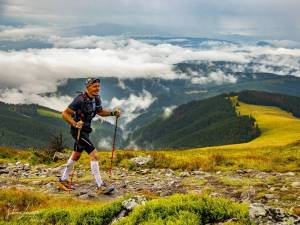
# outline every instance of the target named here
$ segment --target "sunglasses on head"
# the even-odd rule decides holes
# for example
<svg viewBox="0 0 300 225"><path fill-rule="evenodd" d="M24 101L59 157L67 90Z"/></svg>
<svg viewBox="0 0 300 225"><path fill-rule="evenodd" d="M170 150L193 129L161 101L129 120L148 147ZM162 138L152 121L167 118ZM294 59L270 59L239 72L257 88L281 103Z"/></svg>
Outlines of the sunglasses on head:
<svg viewBox="0 0 300 225"><path fill-rule="evenodd" d="M95 83L100 83L100 79L96 78L89 78L88 80L87 78L85 85L86 83L86 87L87 87Z"/></svg>

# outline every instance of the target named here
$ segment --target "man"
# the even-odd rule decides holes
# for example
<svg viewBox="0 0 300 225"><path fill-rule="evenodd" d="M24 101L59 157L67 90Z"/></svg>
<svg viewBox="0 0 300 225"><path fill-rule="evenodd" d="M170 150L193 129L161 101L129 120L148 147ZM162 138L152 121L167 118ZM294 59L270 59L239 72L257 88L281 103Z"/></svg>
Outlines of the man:
<svg viewBox="0 0 300 225"><path fill-rule="evenodd" d="M62 113L62 118L71 125L71 136L75 139L74 150L71 156L67 162L66 168L65 168L62 176L59 180L59 187L65 190L69 190L69 176L73 169L75 163L80 157L84 149L88 153L91 158L91 171L95 179L97 184L97 188L96 192L105 194L113 191L115 187L107 187L106 183L102 181L99 170L99 165L98 161L99 159L97 151L93 144L89 139L89 135L92 131L91 124L92 119L96 114L103 117L110 116L115 116L119 117L121 113L119 110L111 111L103 109L101 104L101 100L99 96L100 86L100 80L95 78L91 78L86 80L86 90L83 94L79 94L67 108Z"/></svg>

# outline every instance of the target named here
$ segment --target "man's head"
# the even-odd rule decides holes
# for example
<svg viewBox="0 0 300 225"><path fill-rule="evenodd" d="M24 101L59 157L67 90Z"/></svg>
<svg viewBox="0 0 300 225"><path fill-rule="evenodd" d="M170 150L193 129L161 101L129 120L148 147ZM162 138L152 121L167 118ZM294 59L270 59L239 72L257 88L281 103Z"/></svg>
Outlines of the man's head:
<svg viewBox="0 0 300 225"><path fill-rule="evenodd" d="M99 95L100 87L100 79L96 78L90 78L86 80L85 85L86 83L86 88L87 92L90 97L94 97L98 95Z"/></svg>

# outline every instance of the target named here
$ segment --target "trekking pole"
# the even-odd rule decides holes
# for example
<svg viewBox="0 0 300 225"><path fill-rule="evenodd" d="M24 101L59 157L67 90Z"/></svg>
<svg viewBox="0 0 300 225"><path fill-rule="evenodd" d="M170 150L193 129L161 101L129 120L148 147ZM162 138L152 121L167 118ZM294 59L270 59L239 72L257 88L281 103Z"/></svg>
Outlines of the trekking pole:
<svg viewBox="0 0 300 225"><path fill-rule="evenodd" d="M112 176L112 167L113 159L114 155L115 147L116 136L117 130L118 116L116 116L115 127L113 139L112 149L112 153L111 158L109 172L110 176Z"/></svg>
<svg viewBox="0 0 300 225"><path fill-rule="evenodd" d="M75 169L75 165L73 165L72 172L70 176L69 185L69 194L70 194L72 186L72 182L74 174ZM81 128L78 128L77 139L77 143L76 147L78 148L79 140L80 140Z"/></svg>

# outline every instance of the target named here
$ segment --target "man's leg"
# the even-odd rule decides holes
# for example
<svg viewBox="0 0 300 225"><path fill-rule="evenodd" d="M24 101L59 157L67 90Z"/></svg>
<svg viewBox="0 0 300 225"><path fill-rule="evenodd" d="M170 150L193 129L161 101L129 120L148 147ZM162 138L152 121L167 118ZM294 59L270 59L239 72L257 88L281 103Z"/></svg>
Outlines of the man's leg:
<svg viewBox="0 0 300 225"><path fill-rule="evenodd" d="M70 173L72 172L75 162L80 158L81 154L81 152L79 152L73 151L72 155L71 156L67 162L67 164L62 176L60 180L63 181L68 181Z"/></svg>
<svg viewBox="0 0 300 225"><path fill-rule="evenodd" d="M93 151L89 153L89 154L91 158L91 169L92 173L94 176L98 187L96 192L100 194L109 194L113 192L115 188L112 186L107 186L107 184L106 183L102 181L100 174L99 168L99 164L98 160L99 160L98 154L95 148Z"/></svg>
<svg viewBox="0 0 300 225"><path fill-rule="evenodd" d="M103 182L101 178L99 167L99 163L98 161L99 159L98 154L95 148L89 155L90 155L91 159L91 171L95 178L98 188L102 186Z"/></svg>

